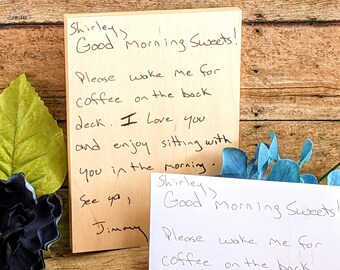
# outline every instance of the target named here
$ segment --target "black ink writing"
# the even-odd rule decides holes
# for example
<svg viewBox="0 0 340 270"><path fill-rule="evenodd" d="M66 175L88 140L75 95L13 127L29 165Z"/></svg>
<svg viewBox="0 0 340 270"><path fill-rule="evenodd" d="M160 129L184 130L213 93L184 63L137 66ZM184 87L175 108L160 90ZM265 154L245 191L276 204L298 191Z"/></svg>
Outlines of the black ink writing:
<svg viewBox="0 0 340 270"><path fill-rule="evenodd" d="M173 39L168 41L165 37L164 39L154 40L143 40L145 41L129 40L125 41L125 46L127 50L136 49L145 49L149 48L166 47L172 47L177 48L178 52L185 52L186 48L184 39L182 39L177 40Z"/></svg>
<svg viewBox="0 0 340 270"><path fill-rule="evenodd" d="M173 122L174 120L169 117L170 116L155 117L151 117L151 113L149 112L147 116L146 122L148 125L153 124L157 124Z"/></svg>
<svg viewBox="0 0 340 270"><path fill-rule="evenodd" d="M278 267L279 270L312 270L306 265L309 263L305 263L301 262L297 265L289 265L281 263L279 259L277 259L277 263Z"/></svg>
<svg viewBox="0 0 340 270"><path fill-rule="evenodd" d="M269 244L270 246L276 244L274 245L285 247L290 247L290 243L289 245L288 241L285 240L281 241L277 239L271 238L269 238Z"/></svg>
<svg viewBox="0 0 340 270"><path fill-rule="evenodd" d="M179 266L177 267L184 266L193 266L197 265L207 267L213 266L209 262L209 260L204 260L196 258L192 252L185 253L183 252L178 252L176 255L172 256L164 255L162 258L162 265L167 267L170 266Z"/></svg>
<svg viewBox="0 0 340 270"><path fill-rule="evenodd" d="M131 163L130 168L132 168L134 172L135 171L139 170L144 171L142 170L152 171L153 169L153 167L151 165L143 166L141 162L137 162L139 163L137 165L132 162Z"/></svg>
<svg viewBox="0 0 340 270"><path fill-rule="evenodd" d="M264 263L260 263L256 261L252 258L251 260L246 257L244 263L246 265L249 267L267 268L268 268L270 267L266 264L268 263L262 262Z"/></svg>
<svg viewBox="0 0 340 270"><path fill-rule="evenodd" d="M147 70L147 72L142 74L136 75L138 76L133 75L129 75L129 77L130 81L134 81L145 80L152 78L161 78L165 77L160 73L159 72L157 73L153 73L155 72L151 70Z"/></svg>
<svg viewBox="0 0 340 270"><path fill-rule="evenodd" d="M246 202L229 202L224 200L218 201L216 199L215 204L215 209L218 210L233 211L252 212L250 211L268 212L272 215L273 219L280 219L282 218L282 214L280 208L281 207L277 204L273 205L267 204L262 204L258 201L257 204Z"/></svg>
<svg viewBox="0 0 340 270"><path fill-rule="evenodd" d="M225 269L235 269L240 268L240 264L239 264L236 262L229 262L229 261L225 263L224 266Z"/></svg>
<svg viewBox="0 0 340 270"><path fill-rule="evenodd" d="M159 98L174 98L173 94L171 93L165 93L165 94L161 91L156 92L154 89L153 92L152 97L155 97L156 99Z"/></svg>
<svg viewBox="0 0 340 270"><path fill-rule="evenodd" d="M204 148L205 146L209 146L221 144L231 144L232 142L223 134L217 133L215 137L214 135L211 139L208 139L202 142L202 141L197 140L187 141L180 138L176 135L171 135L170 138L161 140L161 144L162 148L168 148L175 147L175 148L179 147L190 146L194 146L194 151L197 152L201 152Z"/></svg>
<svg viewBox="0 0 340 270"><path fill-rule="evenodd" d="M330 208L328 208L323 204L321 204L320 208L313 208L297 206L298 202L299 201L293 201L286 206L287 212L288 210L288 215L295 216L295 215L306 216L331 217L335 217L335 213L334 209Z"/></svg>
<svg viewBox="0 0 340 270"><path fill-rule="evenodd" d="M117 178L119 178L120 173L128 174L127 173L127 171L123 168L121 167L117 169L113 166L111 166L112 170L113 173L117 175Z"/></svg>
<svg viewBox="0 0 340 270"><path fill-rule="evenodd" d="M188 199L187 198L183 199L176 198L176 197L173 191L168 191L165 196L164 199L164 206L167 208L181 207L180 208L186 207L191 208L189 207L200 208L202 207L202 204L196 192L195 191L193 192L194 196L194 198Z"/></svg>
<svg viewBox="0 0 340 270"><path fill-rule="evenodd" d="M100 221L92 224L92 226L97 228L96 235L100 235L106 232L108 234L120 232L127 232L136 231L140 232L147 242L148 242L148 238L146 234L142 229L140 226L135 225L131 226L117 227L109 227L106 225L106 221Z"/></svg>
<svg viewBox="0 0 340 270"><path fill-rule="evenodd" d="M126 120L128 121L122 124L120 125L124 127L126 126L130 126L128 125L139 123L136 121L131 121L131 117L136 115L136 112L132 113L128 115L121 118L120 120L124 121Z"/></svg>
<svg viewBox="0 0 340 270"><path fill-rule="evenodd" d="M176 233L175 229L174 228L170 228L170 229L164 226L163 225L162 229L165 238L169 241L175 241L191 243L200 243L205 242L205 241L202 235L193 235L187 236L180 234Z"/></svg>
<svg viewBox="0 0 340 270"><path fill-rule="evenodd" d="M185 92L183 88L181 88L182 93L182 97L185 98L197 98L207 96L211 96L212 94L208 92L208 89L206 88L200 87L202 88L198 91L190 92L187 90Z"/></svg>
<svg viewBox="0 0 340 270"><path fill-rule="evenodd" d="M130 138L129 142L125 142L119 143L117 142L113 144L113 148L118 150L121 149L127 148L131 151L129 152L134 155L137 154L140 149L144 149L149 156L151 154L150 151L149 147L148 142L134 141L133 142Z"/></svg>
<svg viewBox="0 0 340 270"><path fill-rule="evenodd" d="M152 165L146 165L141 162L132 162L131 160L130 164L122 167L119 167L111 166L112 171L117 177L118 179L121 174L126 174L141 171L153 171L154 169Z"/></svg>
<svg viewBox="0 0 340 270"><path fill-rule="evenodd" d="M98 94L95 92L93 92L89 97L83 98L78 98L76 101L76 107L80 108L87 107L93 105L105 105L110 103L114 103L118 104L124 102L119 98L121 97L115 97L109 96L108 98L106 92L101 92Z"/></svg>
<svg viewBox="0 0 340 270"><path fill-rule="evenodd" d="M100 31L109 32L113 33L116 38L122 37L123 41L128 36L127 32L121 29L116 29L113 25L109 25L101 23L100 21L96 20L95 23L91 24L92 25L80 23L80 26L78 21L73 22L70 26L70 27L72 31L69 35L71 36L77 34L82 34L87 32L96 31Z"/></svg>
<svg viewBox="0 0 340 270"><path fill-rule="evenodd" d="M164 171L167 172L173 170L181 170L184 168L197 168L199 169L198 174L204 174L207 170L205 165L204 162L190 162L192 163L186 162L187 163L182 162L179 162L175 163L165 163L164 166Z"/></svg>
<svg viewBox="0 0 340 270"><path fill-rule="evenodd" d="M309 241L307 235L301 235L303 236L299 237L298 242L301 247L305 250L306 249L318 248L318 247L323 244L320 242L312 243L314 242Z"/></svg>
<svg viewBox="0 0 340 270"><path fill-rule="evenodd" d="M113 202L121 199L121 195L118 193L117 193L112 196L108 196L108 198L107 198L110 203L111 208L113 206Z"/></svg>
<svg viewBox="0 0 340 270"><path fill-rule="evenodd" d="M86 70L84 73L76 70L75 74L78 78L82 84L89 83L102 83L113 82L116 80L114 75L112 74L105 76L95 77L97 76L90 76Z"/></svg>
<svg viewBox="0 0 340 270"><path fill-rule="evenodd" d="M190 38L191 47L195 48L196 47L200 47L205 46L203 47L216 46L231 45L232 43L232 38L230 37L225 37L221 32L221 35L217 38L212 38L200 39L200 33L197 33Z"/></svg>
<svg viewBox="0 0 340 270"><path fill-rule="evenodd" d="M79 199L81 202L82 203L81 208L84 208L82 207L90 205L92 204L96 204L100 202L96 199L88 199L86 198L86 194L83 194Z"/></svg>
<svg viewBox="0 0 340 270"><path fill-rule="evenodd" d="M113 43L110 38L106 33L105 36L106 40L98 43L92 43L88 42L84 36L79 38L76 46L76 50L78 54L85 53L91 51L111 50L115 48L114 47Z"/></svg>
<svg viewBox="0 0 340 270"><path fill-rule="evenodd" d="M248 244L253 245L258 244L254 239L250 238L251 239L246 238L246 236L240 234L236 237L230 237L227 239L221 239L223 238L219 237L219 244L224 245L233 245Z"/></svg>
<svg viewBox="0 0 340 270"><path fill-rule="evenodd" d="M178 75L187 76L189 77L194 75L191 71L191 70L184 71L182 70L175 70L174 75L176 78Z"/></svg>
<svg viewBox="0 0 340 270"><path fill-rule="evenodd" d="M186 141L179 139L177 135L173 135L175 136L171 136L170 139L162 140L161 145L162 143L162 148L173 147L180 147L189 145L189 146L191 145L195 147L194 151L196 152L200 152L204 149L203 148L201 144L198 140L190 141Z"/></svg>
<svg viewBox="0 0 340 270"><path fill-rule="evenodd" d="M79 172L81 175L85 175L86 182L89 182L89 179L93 177L98 176L102 173L102 169L101 168L97 169L90 169L84 168L86 169L81 168L80 167Z"/></svg>
<svg viewBox="0 0 340 270"><path fill-rule="evenodd" d="M80 130L84 128L86 129L88 128L105 127L105 124L103 124L103 120L101 118L97 118L93 121L83 121L82 117L78 115L79 121L80 122L76 124L75 128L76 130Z"/></svg>
<svg viewBox="0 0 340 270"><path fill-rule="evenodd" d="M191 129L191 125L193 124L200 123L204 122L206 119L206 117L204 116L195 116L189 115L191 116L184 116L184 121L187 121L188 123L188 129Z"/></svg>
<svg viewBox="0 0 340 270"><path fill-rule="evenodd" d="M183 177L183 178L179 180L173 177L170 177L169 175L163 174L165 175L161 175L158 179L159 180L157 186L158 187L174 187L178 186L190 188L196 188L201 189L201 191L205 194L203 195L207 195L207 193L202 183L197 183L197 181L189 180L188 177L184 176Z"/></svg>
<svg viewBox="0 0 340 270"><path fill-rule="evenodd" d="M75 146L75 150L78 151L82 151L82 150L86 151L88 150L93 151L97 151L101 150L101 148L98 143L94 138L92 138L93 144L87 144L89 143L83 144L76 144Z"/></svg>
<svg viewBox="0 0 340 270"><path fill-rule="evenodd" d="M204 77L217 74L217 73L221 71L220 70L219 68L215 68L211 69L207 67L209 65L207 64L203 64L200 68L201 75L202 73Z"/></svg>

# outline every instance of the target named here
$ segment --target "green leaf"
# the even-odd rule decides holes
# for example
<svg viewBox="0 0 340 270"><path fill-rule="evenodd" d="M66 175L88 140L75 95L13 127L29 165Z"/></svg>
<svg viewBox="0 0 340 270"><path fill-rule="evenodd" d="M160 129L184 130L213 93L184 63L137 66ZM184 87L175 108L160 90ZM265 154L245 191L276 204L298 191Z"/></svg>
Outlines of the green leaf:
<svg viewBox="0 0 340 270"><path fill-rule="evenodd" d="M53 193L60 188L66 176L67 168L67 155L65 139L62 131L57 124L40 98L35 90L27 80L24 73L17 78L4 90L0 96L0 179L6 179L15 173L23 172L28 180L33 186L38 197L44 194L48 194Z"/></svg>

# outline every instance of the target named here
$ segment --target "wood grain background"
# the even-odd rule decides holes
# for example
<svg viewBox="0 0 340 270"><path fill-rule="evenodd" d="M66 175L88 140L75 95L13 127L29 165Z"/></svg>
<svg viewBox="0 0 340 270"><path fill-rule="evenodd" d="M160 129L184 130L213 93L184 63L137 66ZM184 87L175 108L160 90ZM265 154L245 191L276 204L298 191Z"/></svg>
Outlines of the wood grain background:
<svg viewBox="0 0 340 270"><path fill-rule="evenodd" d="M171 1L153 0L119 0L115 1L103 0L92 1L80 0L43 1L39 0L0 1L0 92L18 75L25 72L28 78L39 93L52 114L66 133L66 116L63 20L63 13L128 11L237 6L243 10L241 85L241 111L240 146L250 155L254 152L256 145L259 141L269 142L269 131L275 131L278 137L281 156L298 160L304 139L308 137L315 143L312 160L304 166L303 171L313 173L319 178L340 160L340 21L340 0L288 0L284 1L262 0L175 0ZM51 258L46 259L47 269L148 269L148 247L78 255L72 255L68 248L67 213L67 179L60 192L65 204L65 215L61 224L63 239L52 250Z"/></svg>

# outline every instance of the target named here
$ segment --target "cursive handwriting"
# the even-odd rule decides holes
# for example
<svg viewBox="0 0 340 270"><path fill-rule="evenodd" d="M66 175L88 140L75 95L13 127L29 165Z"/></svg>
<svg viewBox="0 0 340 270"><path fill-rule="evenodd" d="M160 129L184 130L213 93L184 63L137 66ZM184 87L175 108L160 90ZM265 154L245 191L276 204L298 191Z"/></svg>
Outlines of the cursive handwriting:
<svg viewBox="0 0 340 270"><path fill-rule="evenodd" d="M117 232L136 231L140 232L147 242L148 242L148 238L146 234L142 229L140 226L136 225L119 227L110 227L106 225L106 221L100 221L92 224L92 226L97 228L96 233L96 235L100 235L106 232L108 234L114 233Z"/></svg>

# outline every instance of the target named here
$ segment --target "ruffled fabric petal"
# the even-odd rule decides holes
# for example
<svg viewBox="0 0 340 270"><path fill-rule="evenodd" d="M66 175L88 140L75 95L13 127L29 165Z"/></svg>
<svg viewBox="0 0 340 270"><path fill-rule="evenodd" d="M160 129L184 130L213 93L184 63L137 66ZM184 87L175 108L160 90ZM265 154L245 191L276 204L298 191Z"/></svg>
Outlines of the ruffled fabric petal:
<svg viewBox="0 0 340 270"><path fill-rule="evenodd" d="M47 250L51 244L59 240L60 236L59 230L57 225L62 213L62 207L59 199L56 195L52 194L53 195L44 195L39 198L36 206L35 207L35 216L34 220L25 227L26 236L22 244L28 249L34 251L41 249Z"/></svg>
<svg viewBox="0 0 340 270"><path fill-rule="evenodd" d="M41 270L45 268L42 251L42 249L47 250L51 244L59 240L60 236L58 228L58 222L62 213L62 208L60 199L54 194L41 196L37 201L36 199L34 189L25 178L24 174L20 173L12 176L6 181L0 179L0 270Z"/></svg>
<svg viewBox="0 0 340 270"><path fill-rule="evenodd" d="M23 204L24 208L34 209L33 208L36 203L35 196L31 189L27 189L27 184L29 184L25 178L24 173L19 173L11 176L8 180L4 181L5 180L0 180L0 207L5 207L8 209L14 208L13 207L18 204Z"/></svg>
<svg viewBox="0 0 340 270"><path fill-rule="evenodd" d="M42 251L34 252L30 251L25 248L20 248L12 255L10 265L9 270L14 270L18 269L23 270L40 270L45 269L45 264L44 264Z"/></svg>

